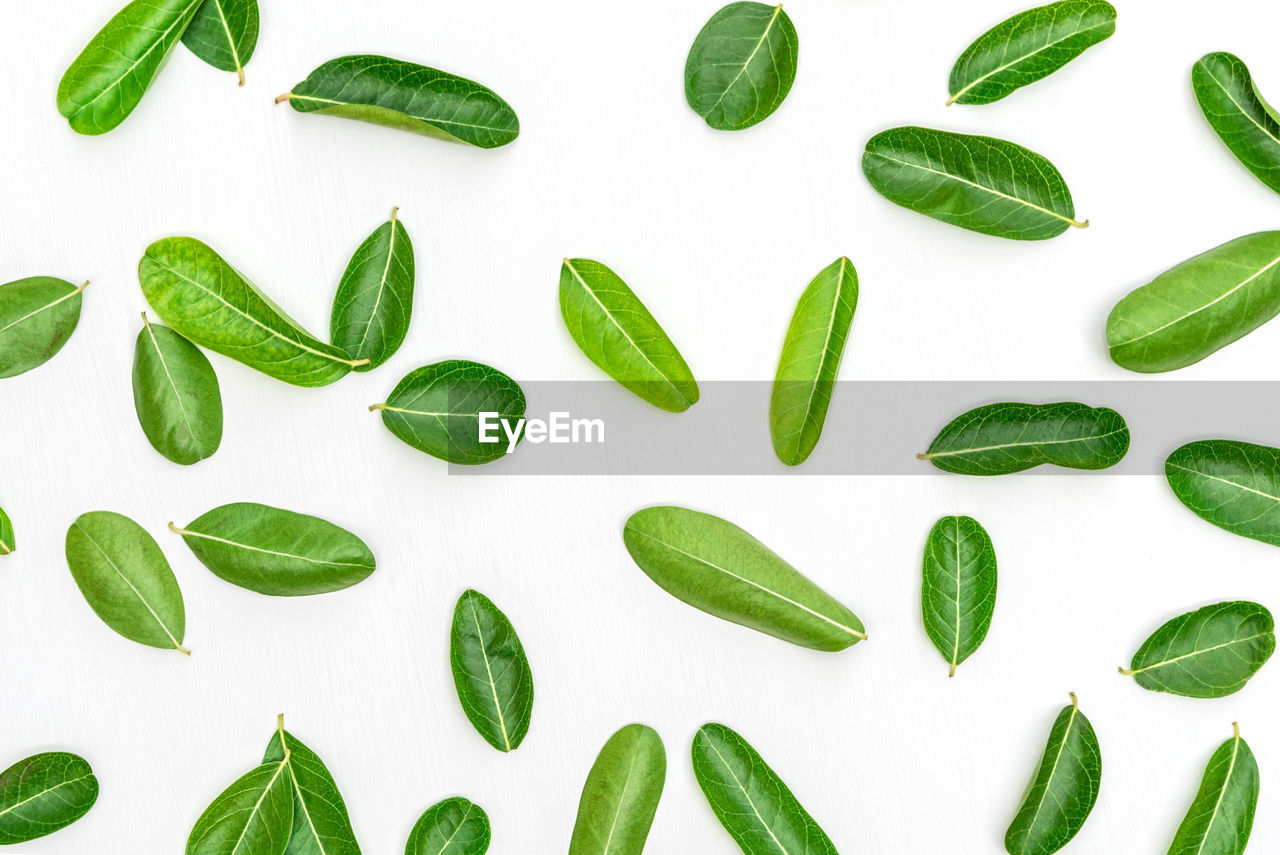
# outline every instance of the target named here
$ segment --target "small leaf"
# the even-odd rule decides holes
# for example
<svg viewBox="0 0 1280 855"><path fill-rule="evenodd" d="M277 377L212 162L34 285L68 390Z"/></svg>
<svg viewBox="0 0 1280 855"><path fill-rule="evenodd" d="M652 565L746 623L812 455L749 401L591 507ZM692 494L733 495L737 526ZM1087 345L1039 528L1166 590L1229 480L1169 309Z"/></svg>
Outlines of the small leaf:
<svg viewBox="0 0 1280 855"><path fill-rule="evenodd" d="M718 11L700 31L690 50L685 67L685 94L690 107L713 128L721 130L740 130L759 123L774 113L789 93L797 74L798 40L795 28L780 4L775 7L755 2L733 2Z"/></svg>
<svg viewBox="0 0 1280 855"><path fill-rule="evenodd" d="M68 282L50 277L32 277L0 286L0 378L15 377L43 364L59 352L76 329L81 314L82 300L81 295L88 283L77 287Z"/></svg>
<svg viewBox="0 0 1280 855"><path fill-rule="evenodd" d="M922 593L924 624L928 636L950 665L950 675L954 676L957 666L975 652L987 635L994 614L997 586L997 563L991 539L985 530L976 520L966 516L949 516L939 520L930 531L924 552Z"/></svg>
<svg viewBox="0 0 1280 855"><path fill-rule="evenodd" d="M1168 851L1169 855L1243 855L1251 833L1259 792L1259 770L1254 756L1247 743L1241 738L1238 725L1233 725L1234 735L1220 746L1209 760L1199 790Z"/></svg>
<svg viewBox="0 0 1280 855"><path fill-rule="evenodd" d="M598 755L584 783L568 855L641 855L664 788L667 764L664 746L657 732L644 725L630 724L613 733Z"/></svg>
<svg viewBox="0 0 1280 855"><path fill-rule="evenodd" d="M487 597L473 590L468 590L458 599L453 618L450 651L451 668L458 696L467 718L489 744L501 751L509 752L520 746L529 728L534 696L532 675L524 649L510 621Z"/></svg>
<svg viewBox="0 0 1280 855"><path fill-rule="evenodd" d="M12 553L16 548L16 541L11 521L8 515L0 507L0 555L7 555Z"/></svg>
<svg viewBox="0 0 1280 855"><path fill-rule="evenodd" d="M1231 533L1280 546L1280 449L1233 440L1203 440L1184 444L1166 459L1166 478L1176 497L1190 510L1202 519Z"/></svg>
<svg viewBox="0 0 1280 855"><path fill-rule="evenodd" d="M405 855L485 855L489 847L491 836L489 820L483 809L463 797L455 797L441 801L427 809L414 825L406 845Z"/></svg>
<svg viewBox="0 0 1280 855"><path fill-rule="evenodd" d="M263 761L265 765L283 763L287 769L289 785L292 789L294 809L291 834L285 851L291 855L360 855L360 849L355 837L345 803L330 772L319 756L283 729L283 715L267 748Z"/></svg>
<svg viewBox="0 0 1280 855"><path fill-rule="evenodd" d="M44 837L68 826L80 819L91 809L98 797L99 784L88 763L77 755L59 752L39 754L22 760L0 773L0 845L18 844Z"/></svg>
<svg viewBox="0 0 1280 855"><path fill-rule="evenodd" d="M1234 156L1261 181L1274 191L1280 192L1280 118L1261 96L1246 65L1237 57L1229 53L1218 52L1205 55L1193 65L1192 76L1193 91L1208 123Z"/></svg>
<svg viewBox="0 0 1280 855"><path fill-rule="evenodd" d="M415 277L414 252L407 230L397 219L398 209L394 209L390 219L365 240L355 253L342 277L334 302L331 319L331 342L356 360L367 360L367 364L354 368L359 372L372 370L387 361L399 348L407 336L412 312Z"/></svg>
<svg viewBox="0 0 1280 855"><path fill-rule="evenodd" d="M259 33L259 10L257 0L204 0L182 38L183 43L199 58L217 69L237 73L240 87L245 83L244 68L253 56Z"/></svg>
<svg viewBox="0 0 1280 855"><path fill-rule="evenodd" d="M200 817L189 836L185 855L283 855L287 852L294 823L295 799L288 767L288 751L283 758L260 766L241 777L214 800Z"/></svg>
<svg viewBox="0 0 1280 855"><path fill-rule="evenodd" d="M142 428L153 447L169 460L185 466L214 455L220 444L223 427L222 401L217 377L207 358L196 346L168 328L152 325L143 312L144 327L136 340L133 368L133 390L135 409Z"/></svg>

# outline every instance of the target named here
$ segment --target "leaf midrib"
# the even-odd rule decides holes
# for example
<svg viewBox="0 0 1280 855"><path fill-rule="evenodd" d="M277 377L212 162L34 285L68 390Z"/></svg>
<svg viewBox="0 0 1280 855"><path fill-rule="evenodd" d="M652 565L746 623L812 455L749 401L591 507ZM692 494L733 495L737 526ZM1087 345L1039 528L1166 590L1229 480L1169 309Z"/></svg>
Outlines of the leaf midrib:
<svg viewBox="0 0 1280 855"><path fill-rule="evenodd" d="M144 324L157 356L181 413L183 422L195 448L202 457L207 457L196 435L194 427L168 365L151 325L146 319L144 314Z"/></svg>
<svg viewBox="0 0 1280 855"><path fill-rule="evenodd" d="M1237 732L1233 737L1231 757L1226 776L1220 789L1214 806L1200 842L1196 850L1196 855L1201 855L1212 831L1231 781L1238 757L1241 738Z"/></svg>
<svg viewBox="0 0 1280 855"><path fill-rule="evenodd" d="M229 546L271 555L278 557L298 560L319 565L368 569L368 565L354 562L344 562L313 558L306 556L277 551L251 545L187 529L176 529L176 533L184 537L190 536L214 541Z"/></svg>
<svg viewBox="0 0 1280 855"><path fill-rule="evenodd" d="M1036 810L1028 827L1028 836L1034 831L1040 814L1051 790L1056 773L1067 744L1070 739L1073 726L1078 713L1078 706L1073 700L1073 707L1056 754L1045 786L1037 803Z"/></svg>
<svg viewBox="0 0 1280 855"><path fill-rule="evenodd" d="M708 737L707 744L716 755L723 767L733 779L734 784L739 790L761 826L769 835L780 852L786 855L790 855L789 850L785 847L774 833L770 824L766 822L756 806L752 797L716 745Z"/></svg>
<svg viewBox="0 0 1280 855"><path fill-rule="evenodd" d="M920 455L921 459L931 460L935 458L952 456L1021 447L1049 445L1057 445L1102 440L1124 432L1128 428L1122 428L1107 432L1090 436L1056 440L1047 440L1006 443L989 446L960 449L949 451L930 452Z"/></svg>
<svg viewBox="0 0 1280 855"><path fill-rule="evenodd" d="M810 389L803 413L801 430L796 432L796 443L792 452L793 456L798 455L801 439L805 430L809 425L815 396L828 358L835 325L835 319L838 313L846 274L846 268L852 266L842 260L837 278L835 294L823 341L823 346L818 366L810 383ZM843 355L843 347L837 359L837 372L839 358Z"/></svg>
<svg viewBox="0 0 1280 855"><path fill-rule="evenodd" d="M4 816L30 802L44 797L53 792L64 787L70 786L93 778L93 774L91 773L72 779L64 780L53 786L42 790L0 811L0 816Z"/></svg>
<svg viewBox="0 0 1280 855"><path fill-rule="evenodd" d="M485 665L487 682L498 719L497 723L500 729L505 751L510 752L512 748L501 704L498 697L496 682L494 680L484 635L479 619L474 597L468 603L480 648L480 652Z"/></svg>
<svg viewBox="0 0 1280 855"><path fill-rule="evenodd" d="M1157 668L1161 668L1191 658L1203 655L1238 644L1245 644L1274 634L1272 630L1250 636L1239 638L1202 648L1164 660L1158 661L1140 668L1127 670L1126 675L1135 676Z"/></svg>
<svg viewBox="0 0 1280 855"><path fill-rule="evenodd" d="M78 288L14 320L0 328L0 334L6 332L13 327L78 295L83 292L83 288Z"/></svg>

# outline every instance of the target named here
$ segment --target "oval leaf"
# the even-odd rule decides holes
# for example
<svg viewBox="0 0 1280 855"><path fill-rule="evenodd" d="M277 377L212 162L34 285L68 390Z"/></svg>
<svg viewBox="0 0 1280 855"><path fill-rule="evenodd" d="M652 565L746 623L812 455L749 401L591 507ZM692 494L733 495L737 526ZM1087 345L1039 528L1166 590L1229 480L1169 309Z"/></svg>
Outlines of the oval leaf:
<svg viewBox="0 0 1280 855"><path fill-rule="evenodd" d="M568 855L641 855L664 788L667 760L662 740L651 727L631 723L613 734L598 754L584 784Z"/></svg>
<svg viewBox="0 0 1280 855"><path fill-rule="evenodd" d="M1145 689L1196 698L1225 697L1241 690L1271 657L1277 647L1272 614L1261 605L1241 600L1206 606L1168 621L1147 639L1134 656L1129 669L1120 669L1121 674L1131 676Z"/></svg>
<svg viewBox="0 0 1280 855"><path fill-rule="evenodd" d="M1236 158L1258 178L1274 191L1280 192L1280 118L1259 93L1247 67L1239 58L1229 53L1218 52L1205 55L1192 68L1192 85L1196 98L1210 126Z"/></svg>
<svg viewBox="0 0 1280 855"><path fill-rule="evenodd" d="M657 407L672 412L683 412L699 399L698 386L686 362L660 325L631 289L606 265L587 259L564 259L560 280L560 305L563 319L574 341L589 359L627 389Z"/></svg>
<svg viewBox="0 0 1280 855"><path fill-rule="evenodd" d="M522 645L507 617L486 596L469 589L458 599L453 618L450 651L451 668L458 696L467 718L490 745L507 753L518 747L527 733L530 723L534 692L531 670Z"/></svg>
<svg viewBox="0 0 1280 855"><path fill-rule="evenodd" d="M463 797L454 797L442 801L427 809L414 825L406 845L405 855L484 855L489 847L491 836L490 823L483 809Z"/></svg>
<svg viewBox="0 0 1280 855"><path fill-rule="evenodd" d="M0 507L0 555L7 555L12 553L16 548L16 541L11 521L7 514Z"/></svg>
<svg viewBox="0 0 1280 855"><path fill-rule="evenodd" d="M929 638L950 665L950 675L954 676L957 666L975 652L987 635L994 614L997 586L997 563L991 539L985 530L976 520L966 516L948 516L939 520L930 531L924 552L922 597L924 624Z"/></svg>
<svg viewBox="0 0 1280 855"><path fill-rule="evenodd" d="M293 813L292 828L286 852L301 855L360 855L360 849L355 837L345 803L330 772L320 757L285 730L281 721L266 750L263 765L284 764L287 769L288 781L293 793Z"/></svg>
<svg viewBox="0 0 1280 855"><path fill-rule="evenodd" d="M133 392L136 413L143 430L153 447L169 460L185 466L214 455L220 444L223 427L222 401L217 377L207 358L197 347L173 331L163 326L153 326L143 312L144 327L136 340L133 370Z"/></svg>
<svg viewBox="0 0 1280 855"><path fill-rule="evenodd" d="M213 509L182 529L170 524L201 562L220 578L244 588L264 594L278 596L302 596L342 590L366 579L375 570L375 559L367 545L352 533L322 519L255 503L233 503Z"/></svg>
<svg viewBox="0 0 1280 855"><path fill-rule="evenodd" d="M1175 495L1190 510L1203 519L1229 532L1274 545L1280 546L1280 449L1233 440L1203 440L1189 443L1175 450L1166 460L1166 478Z"/></svg>
<svg viewBox="0 0 1280 855"><path fill-rule="evenodd" d="M1128 450L1130 435L1126 423L1118 413L1108 408L1094 408L1075 402L1040 404L1009 402L982 406L966 412L945 426L930 445L927 452L918 456L945 471L971 475L997 475L1015 473L1044 464L1087 470L1103 469L1117 464Z"/></svg>
<svg viewBox="0 0 1280 855"><path fill-rule="evenodd" d="M839 652L866 638L863 625L854 614L743 529L719 517L679 507L661 506L639 510L624 524L624 543L634 561L655 583L680 600L710 614L808 648Z"/></svg>
<svg viewBox="0 0 1280 855"><path fill-rule="evenodd" d="M1220 746L1209 760L1198 792L1169 849L1169 855L1243 855L1250 836L1258 798L1260 781L1257 763L1247 743L1241 738L1238 725L1233 725L1234 735Z"/></svg>
<svg viewBox="0 0 1280 855"><path fill-rule="evenodd" d="M713 16L698 34L689 52L685 70L685 94L690 107L713 128L721 130L740 130L759 123L774 113L789 93L796 76L798 57L798 40L795 28L781 5L774 6L753 2L735 2L724 7Z"/></svg>
<svg viewBox="0 0 1280 855"><path fill-rule="evenodd" d="M408 332L412 312L415 275L414 253L407 230L398 220L396 208L390 219L365 240L355 253L342 277L334 302L331 318L331 342L355 359L369 361L355 370L368 371L386 362L400 347Z"/></svg>
<svg viewBox="0 0 1280 855"><path fill-rule="evenodd" d="M882 132L868 141L862 162L863 172L875 190L892 202L938 220L989 235L1018 240L1042 240L1058 236L1072 226L1084 229L1089 223L1077 221L1070 191L1058 170L1044 157L1019 145L991 137L967 135L917 127L902 127Z"/></svg>
<svg viewBox="0 0 1280 855"><path fill-rule="evenodd" d="M50 277L32 277L0 286L0 378L14 377L45 363L63 347L77 327L81 312L83 291L89 283L77 287L68 282Z"/></svg>
<svg viewBox="0 0 1280 855"><path fill-rule="evenodd" d="M204 0L182 38L183 43L200 59L219 70L237 73L240 87L245 83L244 68L253 56L259 33L259 9L257 0Z"/></svg>
<svg viewBox="0 0 1280 855"><path fill-rule="evenodd" d="M264 764L244 775L217 797L199 818L189 837L185 851L188 855L285 855L293 827L295 802L286 759Z"/></svg>
<svg viewBox="0 0 1280 855"><path fill-rule="evenodd" d="M1098 740L1090 722L1079 709L1077 699L1073 692L1072 703L1060 712L1051 730L1047 745L1023 802L1005 836L1005 848L1010 855L1049 855L1061 849L1079 832L1096 803L1101 779L1101 758Z"/></svg>
<svg viewBox="0 0 1280 855"><path fill-rule="evenodd" d="M77 821L91 809L98 797L99 785L88 762L71 753L53 752L39 754L22 760L0 773L0 845L18 844L49 835Z"/></svg>

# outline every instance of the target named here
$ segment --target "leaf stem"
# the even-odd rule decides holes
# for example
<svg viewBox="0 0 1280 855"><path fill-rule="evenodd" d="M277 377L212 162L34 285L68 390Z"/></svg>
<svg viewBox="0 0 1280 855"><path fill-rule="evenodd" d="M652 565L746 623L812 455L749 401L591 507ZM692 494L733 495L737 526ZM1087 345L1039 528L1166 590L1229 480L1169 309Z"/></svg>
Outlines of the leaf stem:
<svg viewBox="0 0 1280 855"><path fill-rule="evenodd" d="M951 106L956 103L956 102L960 96L958 94L950 97L947 101L945 106Z"/></svg>
<svg viewBox="0 0 1280 855"><path fill-rule="evenodd" d="M188 531L177 527L171 520L168 524L168 528L173 532L181 536L184 536L191 533Z"/></svg>
<svg viewBox="0 0 1280 855"><path fill-rule="evenodd" d="M1128 676L1133 676L1136 672L1136 671L1122 667L1118 667L1118 671L1121 675Z"/></svg>
<svg viewBox="0 0 1280 855"><path fill-rule="evenodd" d="M389 405L385 403L380 403L378 404L370 405L367 410L371 412L388 409Z"/></svg>
<svg viewBox="0 0 1280 855"><path fill-rule="evenodd" d="M238 85L241 87L245 86L246 79L245 74L243 67L238 65L237 67L238 81Z"/></svg>
<svg viewBox="0 0 1280 855"><path fill-rule="evenodd" d="M1082 222L1072 219L1067 219L1071 226L1082 229L1089 227L1091 221L1087 220Z"/></svg>
<svg viewBox="0 0 1280 855"><path fill-rule="evenodd" d="M1234 736L1235 739L1240 739L1240 730L1238 722L1233 722L1233 726Z"/></svg>
<svg viewBox="0 0 1280 855"><path fill-rule="evenodd" d="M276 97L274 103L278 105L279 104L286 101L290 101L293 97L293 93L289 92Z"/></svg>
<svg viewBox="0 0 1280 855"><path fill-rule="evenodd" d="M1072 701L1073 710L1074 709L1078 710L1078 698L1075 692L1073 691L1069 693Z"/></svg>
<svg viewBox="0 0 1280 855"><path fill-rule="evenodd" d="M78 287L74 293L78 294L83 292L87 288L90 283L87 279L83 284Z"/></svg>
<svg viewBox="0 0 1280 855"><path fill-rule="evenodd" d="M191 655L191 651L187 649L180 644L175 643L175 646L178 652L182 653L190 658Z"/></svg>

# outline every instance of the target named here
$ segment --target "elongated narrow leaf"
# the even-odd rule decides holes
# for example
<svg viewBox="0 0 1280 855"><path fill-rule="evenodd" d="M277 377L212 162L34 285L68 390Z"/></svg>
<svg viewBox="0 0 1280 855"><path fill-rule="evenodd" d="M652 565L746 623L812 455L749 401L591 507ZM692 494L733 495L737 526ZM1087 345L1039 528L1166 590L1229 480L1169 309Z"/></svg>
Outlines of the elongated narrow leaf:
<svg viewBox="0 0 1280 855"><path fill-rule="evenodd" d="M509 752L521 745L530 725L534 693L532 674L524 649L510 621L487 597L473 590L468 590L458 599L453 618L450 651L451 668L457 693L465 714L484 739L500 751Z"/></svg>
<svg viewBox="0 0 1280 855"><path fill-rule="evenodd" d="M1125 296L1110 312L1105 330L1112 360L1126 369L1145 373L1166 372L1194 364L1251 332L1280 313L1280 231L1269 231L1238 238L1183 262Z"/></svg>
<svg viewBox="0 0 1280 855"><path fill-rule="evenodd" d="M717 819L746 855L838 855L834 844L783 781L745 739L724 724L710 723L701 727L693 740L692 759L695 776Z"/></svg>
<svg viewBox="0 0 1280 855"><path fill-rule="evenodd" d="M1167 855L1243 855L1250 836L1258 799L1260 782L1258 766L1249 745L1241 738L1238 725L1233 725L1234 735L1221 745L1210 758L1199 789L1186 816L1178 829Z"/></svg>
<svg viewBox="0 0 1280 855"><path fill-rule="evenodd" d="M1120 673L1134 677L1138 685L1150 690L1197 698L1221 698L1241 690L1271 657L1277 647L1273 615L1264 607L1253 602L1229 601L1206 606L1168 621L1147 639L1133 657L1130 669L1120 669Z"/></svg>
<svg viewBox="0 0 1280 855"><path fill-rule="evenodd" d="M12 553L16 548L16 541L14 532L11 521L8 515L0 507L0 555L7 555Z"/></svg>
<svg viewBox="0 0 1280 855"><path fill-rule="evenodd" d="M1208 123L1234 156L1253 174L1274 191L1280 192L1280 117L1261 96L1244 61L1229 53L1217 52L1204 55L1192 68L1192 82L1194 93Z"/></svg>
<svg viewBox="0 0 1280 855"><path fill-rule="evenodd" d="M971 475L997 475L1014 473L1045 464L1077 469L1096 470L1116 465L1128 450L1130 435L1124 419L1114 410L1070 402L1039 404L1008 402L982 406L966 412L945 426L930 445L927 452L917 456L946 471Z"/></svg>
<svg viewBox="0 0 1280 855"><path fill-rule="evenodd" d="M344 273L335 298L331 319L331 342L357 360L367 359L368 363L354 370L368 371L382 364L398 350L408 333L413 305L415 277L414 251L407 231L397 218L397 210L393 210L390 221L381 226L360 245Z"/></svg>
<svg viewBox="0 0 1280 855"><path fill-rule="evenodd" d="M788 94L795 80L798 58L798 40L796 30L781 4L773 6L755 2L733 2L718 11L700 31L690 50L685 67L685 94L690 107L713 128L721 130L740 130L761 122L776 111Z"/></svg>
<svg viewBox="0 0 1280 855"><path fill-rule="evenodd" d="M0 772L0 845L18 844L49 835L77 821L91 809L98 797L99 785L89 764L77 755L61 752L50 752L29 757Z"/></svg>
<svg viewBox="0 0 1280 855"><path fill-rule="evenodd" d="M1073 692L1072 703L1060 712L1051 730L1045 750L1022 803L1006 834L1005 847L1009 855L1050 855L1065 846L1082 828L1097 800L1101 779L1101 756L1099 743L1091 724L1078 707L1078 700Z"/></svg>
<svg viewBox="0 0 1280 855"><path fill-rule="evenodd" d="M414 825L406 845L405 855L485 855L489 847L491 836L490 824L486 813L477 805L464 798L456 797L441 801L427 809Z"/></svg>
<svg viewBox="0 0 1280 855"><path fill-rule="evenodd" d="M1071 226L1085 228L1089 223L1077 221L1070 191L1058 170L1045 157L1014 143L989 137L960 134L918 127L903 127L880 132L867 143L862 162L863 172L875 190L892 202L938 220L989 235L1018 240L1044 240L1061 234Z"/></svg>
<svg viewBox="0 0 1280 855"><path fill-rule="evenodd" d="M242 776L215 799L197 821L188 839L185 855L286 855L294 823L295 799L286 758L262 765Z"/></svg>
<svg viewBox="0 0 1280 855"><path fill-rule="evenodd" d="M287 769L288 783L292 790L294 806L292 828L285 852L289 855L360 855L360 849L355 837L345 803L330 772L320 757L284 729L282 719L266 750L263 763L267 765L283 763Z"/></svg>
<svg viewBox="0 0 1280 855"><path fill-rule="evenodd" d="M1095 44L1111 36L1115 31L1116 9L1104 0L1062 0L1022 12L1004 21L982 35L965 50L952 68L949 85L951 97L947 104L985 104L1000 100L1019 88L1051 74Z"/></svg>
<svg viewBox="0 0 1280 855"><path fill-rule="evenodd" d="M502 372L483 364L464 360L450 360L419 368L404 377L391 393L386 403L371 406L370 410L381 411L384 424L395 436L414 448L453 464L474 465L492 462L513 451L521 438L526 407L524 392L516 382Z"/></svg>
<svg viewBox="0 0 1280 855"><path fill-rule="evenodd" d="M64 74L57 91L57 107L76 133L95 135L108 132L125 120L136 107L197 12L203 0L132 0L93 38Z"/></svg>
<svg viewBox="0 0 1280 855"><path fill-rule="evenodd" d="M773 388L770 407L770 430L775 453L784 464L795 466L804 463L820 439L858 299L858 281L856 271L848 258L842 257L823 270L811 281L798 302L786 335Z"/></svg>
<svg viewBox="0 0 1280 855"><path fill-rule="evenodd" d="M77 287L66 281L50 277L32 277L0 286L0 378L14 377L41 365L53 357L66 343L78 325L82 304L81 295L88 283Z"/></svg>
<svg viewBox="0 0 1280 855"><path fill-rule="evenodd" d="M852 612L740 527L712 515L674 506L656 506L638 511L624 524L624 542L634 561L655 583L679 599L710 614L808 648L827 651L840 651L867 637L862 623Z"/></svg>
<svg viewBox="0 0 1280 855"><path fill-rule="evenodd" d="M184 528L170 527L181 536L197 558L217 576L236 585L267 595L296 596L326 593L346 588L365 580L375 570L375 559L368 546L354 534L322 519L260 504L243 502L220 506L203 515Z"/></svg>
<svg viewBox="0 0 1280 855"><path fill-rule="evenodd" d="M1182 445L1167 458L1165 467L1167 480L1176 497L1197 516L1229 532L1274 545L1280 546L1280 449L1233 440L1201 440Z"/></svg>
<svg viewBox="0 0 1280 855"><path fill-rule="evenodd" d="M983 527L973 518L965 516L948 516L939 520L930 531L924 552L922 598L924 625L929 638L950 665L950 675L954 676L957 666L975 652L987 635L994 613L997 588L997 563L991 539Z"/></svg>
<svg viewBox="0 0 1280 855"><path fill-rule="evenodd" d="M664 788L667 763L666 754L661 738L652 728L639 724L629 724L613 734L598 754L584 784L568 855L641 855Z"/></svg>
<svg viewBox="0 0 1280 855"><path fill-rule="evenodd" d="M142 428L153 447L169 460L185 466L214 455L220 444L223 427L222 401L217 377L207 358L196 346L168 328L151 324L143 312L144 327L136 340L133 369L133 390L135 409Z"/></svg>
<svg viewBox="0 0 1280 855"><path fill-rule="evenodd" d="M325 114L354 119L483 148L495 148L512 142L519 134L519 120L509 104L487 87L453 74L409 62L380 56L360 55L334 59L317 68L306 79L276 101L287 101L297 112Z"/></svg>
<svg viewBox="0 0 1280 855"><path fill-rule="evenodd" d="M150 245L139 264L139 277L144 296L164 321L189 341L234 359L277 379L299 386L322 386L333 382L365 362L350 359L345 352L310 335L209 247L192 237L165 238Z"/></svg>
<svg viewBox="0 0 1280 855"><path fill-rule="evenodd" d="M237 73L240 86L245 82L244 68L250 60L255 49L259 33L259 10L257 0L204 0L182 37L182 41L196 56L217 69Z"/></svg>

